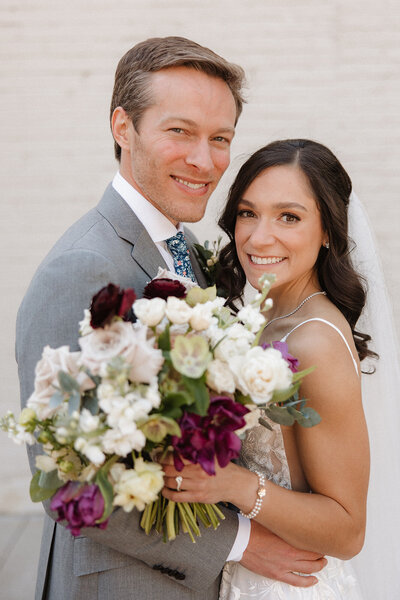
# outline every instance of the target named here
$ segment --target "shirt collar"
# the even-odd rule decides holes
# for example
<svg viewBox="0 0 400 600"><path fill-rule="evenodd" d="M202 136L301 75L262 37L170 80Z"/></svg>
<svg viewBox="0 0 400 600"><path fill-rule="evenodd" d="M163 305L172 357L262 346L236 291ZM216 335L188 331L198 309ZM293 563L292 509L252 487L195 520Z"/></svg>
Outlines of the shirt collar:
<svg viewBox="0 0 400 600"><path fill-rule="evenodd" d="M177 229L166 216L161 213L158 209L139 193L118 171L114 177L112 184L113 187L125 201L142 223L154 243L158 243L176 235L177 231L183 231L183 227L180 223Z"/></svg>

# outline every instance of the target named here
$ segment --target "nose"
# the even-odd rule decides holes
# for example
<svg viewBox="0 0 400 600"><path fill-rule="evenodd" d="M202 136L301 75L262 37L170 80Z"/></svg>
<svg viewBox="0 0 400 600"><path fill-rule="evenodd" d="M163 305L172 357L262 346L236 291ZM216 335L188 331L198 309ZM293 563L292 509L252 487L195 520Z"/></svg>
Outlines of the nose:
<svg viewBox="0 0 400 600"><path fill-rule="evenodd" d="M198 139L191 145L189 150L186 156L185 161L187 164L196 167L200 171L210 173L214 167L214 163L212 155L212 150L210 147L208 140L204 140Z"/></svg>
<svg viewBox="0 0 400 600"><path fill-rule="evenodd" d="M260 219L256 227L252 230L251 237L250 235L252 245L255 250L264 248L264 247L273 245L276 241L273 227L269 221L265 219Z"/></svg>

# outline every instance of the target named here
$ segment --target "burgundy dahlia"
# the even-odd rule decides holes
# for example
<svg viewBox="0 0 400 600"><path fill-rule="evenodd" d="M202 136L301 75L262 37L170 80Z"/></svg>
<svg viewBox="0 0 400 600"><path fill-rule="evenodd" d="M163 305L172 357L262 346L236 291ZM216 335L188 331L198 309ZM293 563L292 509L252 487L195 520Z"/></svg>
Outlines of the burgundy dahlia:
<svg viewBox="0 0 400 600"><path fill-rule="evenodd" d="M119 316L126 320L126 316L136 298L136 295L133 289L129 288L125 290L111 283L104 287L93 297L90 309L91 315L91 325L94 329L102 327L110 324L114 316Z"/></svg>
<svg viewBox="0 0 400 600"><path fill-rule="evenodd" d="M244 415L249 412L247 408L228 397L220 396L212 399L206 416L202 417L193 413L185 413L179 421L182 437L172 436L172 444L174 451L174 460L175 468L179 471L183 469L184 465L182 458L188 460L194 464L200 464L209 475L215 475L215 457L220 466L224 467L233 459L239 456L241 444L240 440L234 431L241 428L245 425Z"/></svg>
<svg viewBox="0 0 400 600"><path fill-rule="evenodd" d="M143 297L149 299L157 297L164 299L166 299L170 296L175 296L179 298L185 298L187 293L185 286L181 283L179 281L166 278L158 278L160 279L155 279L149 282L144 289Z"/></svg>
<svg viewBox="0 0 400 600"><path fill-rule="evenodd" d="M75 481L70 481L58 490L51 500L50 509L58 513L57 522L63 521L67 521L66 527L70 530L73 537L79 535L82 527L99 527L101 530L106 528L108 520L101 523L96 522L102 517L104 510L104 499L97 485L80 483Z"/></svg>
<svg viewBox="0 0 400 600"><path fill-rule="evenodd" d="M273 341L272 344L263 344L262 347L264 349L271 347L281 352L283 358L288 362L290 370L294 373L298 372L298 367L299 363L298 359L294 357L290 354L288 350L288 346L285 342L277 341Z"/></svg>

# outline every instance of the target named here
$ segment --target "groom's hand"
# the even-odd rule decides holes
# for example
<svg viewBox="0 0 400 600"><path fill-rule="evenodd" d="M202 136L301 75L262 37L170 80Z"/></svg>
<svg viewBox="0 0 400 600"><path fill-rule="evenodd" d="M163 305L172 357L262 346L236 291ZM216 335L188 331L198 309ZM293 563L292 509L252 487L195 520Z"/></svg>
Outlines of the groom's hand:
<svg viewBox="0 0 400 600"><path fill-rule="evenodd" d="M326 559L319 554L309 551L296 549L256 522L252 521L251 526L251 533L249 543L240 562L244 567L265 577L277 580L299 587L310 587L318 582L317 578L308 574L319 572L327 563Z"/></svg>

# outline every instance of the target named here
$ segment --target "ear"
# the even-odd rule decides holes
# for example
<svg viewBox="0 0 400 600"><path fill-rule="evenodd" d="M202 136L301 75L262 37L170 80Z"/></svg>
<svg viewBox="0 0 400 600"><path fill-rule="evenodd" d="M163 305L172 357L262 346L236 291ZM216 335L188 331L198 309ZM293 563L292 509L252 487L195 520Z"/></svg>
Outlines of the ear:
<svg viewBox="0 0 400 600"><path fill-rule="evenodd" d="M123 150L129 150L129 130L132 125L131 120L123 108L119 106L114 110L111 121L111 127L114 139L121 148Z"/></svg>

